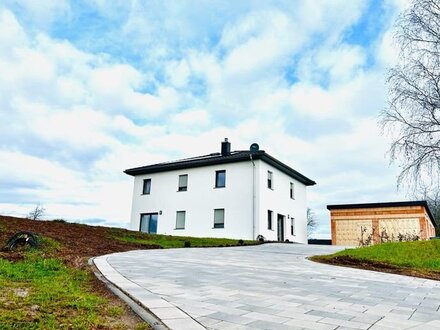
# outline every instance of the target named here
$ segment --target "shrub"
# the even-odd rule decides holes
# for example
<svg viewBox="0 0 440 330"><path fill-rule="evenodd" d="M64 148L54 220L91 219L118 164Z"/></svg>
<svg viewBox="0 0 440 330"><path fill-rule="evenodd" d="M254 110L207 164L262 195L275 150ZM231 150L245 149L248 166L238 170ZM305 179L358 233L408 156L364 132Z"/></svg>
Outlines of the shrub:
<svg viewBox="0 0 440 330"><path fill-rule="evenodd" d="M186 248L191 247L191 242L189 241L185 241L184 244L185 249Z"/></svg>
<svg viewBox="0 0 440 330"><path fill-rule="evenodd" d="M241 246L244 245L244 241L241 239L239 240L238 240L237 244Z"/></svg>

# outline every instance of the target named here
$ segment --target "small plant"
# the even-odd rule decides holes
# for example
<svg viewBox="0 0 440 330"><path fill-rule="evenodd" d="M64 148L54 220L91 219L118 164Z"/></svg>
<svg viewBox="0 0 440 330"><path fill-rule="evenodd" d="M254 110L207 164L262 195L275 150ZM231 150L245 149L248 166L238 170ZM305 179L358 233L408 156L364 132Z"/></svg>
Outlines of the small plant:
<svg viewBox="0 0 440 330"><path fill-rule="evenodd" d="M261 243L263 243L265 239L263 235L258 235L256 239Z"/></svg>
<svg viewBox="0 0 440 330"><path fill-rule="evenodd" d="M185 241L184 243L184 247L187 248L191 247L191 242L189 241Z"/></svg>
<svg viewBox="0 0 440 330"><path fill-rule="evenodd" d="M112 306L108 308L107 312L110 317L117 318L123 315L124 313L124 309L122 307L118 306Z"/></svg>
<svg viewBox="0 0 440 330"><path fill-rule="evenodd" d="M371 234L364 236L367 231L367 226L361 226L360 231L361 229L361 236L359 240L359 246L369 246L371 245L374 233L374 229L373 228Z"/></svg>
<svg viewBox="0 0 440 330"><path fill-rule="evenodd" d="M244 245L244 241L241 239L239 240L238 240L237 244L240 246Z"/></svg>
<svg viewBox="0 0 440 330"><path fill-rule="evenodd" d="M404 233L406 234L399 233L397 237L398 241L401 242L405 242L416 241L420 240L420 236L414 232L412 233Z"/></svg>
<svg viewBox="0 0 440 330"><path fill-rule="evenodd" d="M386 229L383 229L380 234L380 239L381 243L390 242L392 239L391 240L388 234L387 235Z"/></svg>
<svg viewBox="0 0 440 330"><path fill-rule="evenodd" d="M67 223L67 221L61 218L57 219L54 219L53 222L62 223Z"/></svg>
<svg viewBox="0 0 440 330"><path fill-rule="evenodd" d="M45 212L45 208L39 205L36 205L35 209L31 211L28 215L28 218L32 220L40 220L43 216Z"/></svg>

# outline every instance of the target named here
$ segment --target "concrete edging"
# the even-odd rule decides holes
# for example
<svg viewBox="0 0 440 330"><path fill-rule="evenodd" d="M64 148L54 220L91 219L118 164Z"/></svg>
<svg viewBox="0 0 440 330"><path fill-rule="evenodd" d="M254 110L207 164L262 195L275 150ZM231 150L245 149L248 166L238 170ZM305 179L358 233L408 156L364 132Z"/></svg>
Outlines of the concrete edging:
<svg viewBox="0 0 440 330"><path fill-rule="evenodd" d="M106 260L110 255L101 256L92 258L88 261L96 266L99 273L95 275L108 286L110 290L129 305L139 316L150 324L153 328L159 330L180 328L200 330L206 328L196 321L183 311L162 298L126 278L113 268Z"/></svg>

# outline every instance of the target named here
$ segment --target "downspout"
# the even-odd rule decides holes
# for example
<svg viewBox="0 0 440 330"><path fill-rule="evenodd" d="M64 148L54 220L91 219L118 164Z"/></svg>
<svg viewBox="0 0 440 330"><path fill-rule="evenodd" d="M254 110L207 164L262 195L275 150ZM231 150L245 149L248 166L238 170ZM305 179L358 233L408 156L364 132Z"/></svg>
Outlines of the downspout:
<svg viewBox="0 0 440 330"><path fill-rule="evenodd" d="M255 208L256 193L255 190L255 165L254 161L252 157L252 152L250 155L250 159L252 163L253 167L253 175L252 190L253 194L252 201L252 222L253 228L252 226L253 235L253 239L256 239L255 230L255 213L256 215Z"/></svg>

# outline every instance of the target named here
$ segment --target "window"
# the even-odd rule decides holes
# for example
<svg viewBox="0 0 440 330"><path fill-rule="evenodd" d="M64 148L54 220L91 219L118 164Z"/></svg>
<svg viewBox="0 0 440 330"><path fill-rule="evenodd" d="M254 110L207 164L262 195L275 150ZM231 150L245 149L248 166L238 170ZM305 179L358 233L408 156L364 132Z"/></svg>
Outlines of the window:
<svg viewBox="0 0 440 330"><path fill-rule="evenodd" d="M271 189L273 189L273 173L270 171L268 171L267 174L267 187Z"/></svg>
<svg viewBox="0 0 440 330"><path fill-rule="evenodd" d="M224 209L215 209L214 212L214 228L224 228Z"/></svg>
<svg viewBox="0 0 440 330"><path fill-rule="evenodd" d="M184 175L179 175L178 190L179 191L187 191L188 177L188 175L186 174Z"/></svg>
<svg viewBox="0 0 440 330"><path fill-rule="evenodd" d="M290 182L290 197L291 199L295 199L294 183L292 182Z"/></svg>
<svg viewBox="0 0 440 330"><path fill-rule="evenodd" d="M139 230L142 232L150 233L151 234L156 234L157 232L158 218L158 213L149 213L147 214L141 214L140 225Z"/></svg>
<svg viewBox="0 0 440 330"><path fill-rule="evenodd" d="M291 218L291 235L294 236L295 234L295 219L293 218Z"/></svg>
<svg viewBox="0 0 440 330"><path fill-rule="evenodd" d="M177 211L176 214L176 225L175 229L185 229L185 225L186 211Z"/></svg>
<svg viewBox="0 0 440 330"><path fill-rule="evenodd" d="M143 184L143 194L150 194L151 186L151 179L144 179Z"/></svg>
<svg viewBox="0 0 440 330"><path fill-rule="evenodd" d="M270 210L268 210L267 215L267 227L270 231L271 230L273 229L272 224L272 218L273 212Z"/></svg>
<svg viewBox="0 0 440 330"><path fill-rule="evenodd" d="M226 171L224 170L219 170L221 171L216 171L216 182L215 187L218 188L225 187L226 173Z"/></svg>

